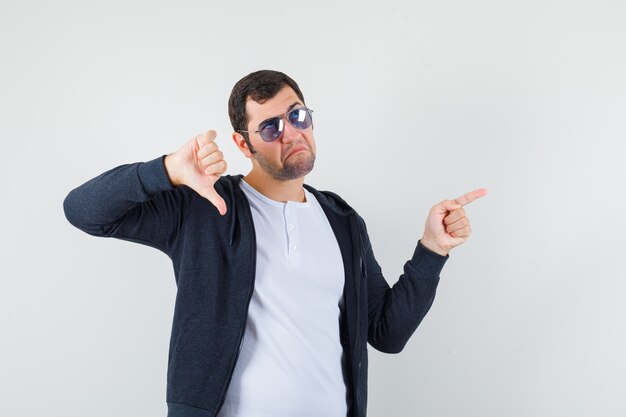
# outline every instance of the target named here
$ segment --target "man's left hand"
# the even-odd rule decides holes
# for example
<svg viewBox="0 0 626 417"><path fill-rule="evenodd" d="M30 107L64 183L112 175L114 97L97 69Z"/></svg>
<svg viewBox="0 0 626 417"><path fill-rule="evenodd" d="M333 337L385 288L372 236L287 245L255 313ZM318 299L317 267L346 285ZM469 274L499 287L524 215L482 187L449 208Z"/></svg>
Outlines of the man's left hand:
<svg viewBox="0 0 626 417"><path fill-rule="evenodd" d="M465 215L464 206L481 197L487 194L486 188L480 188L453 200L445 200L432 207L427 218L425 228L424 234L421 240L422 244L432 251L444 256L448 255L449 251L453 248L463 243L469 238L471 231L469 220Z"/></svg>

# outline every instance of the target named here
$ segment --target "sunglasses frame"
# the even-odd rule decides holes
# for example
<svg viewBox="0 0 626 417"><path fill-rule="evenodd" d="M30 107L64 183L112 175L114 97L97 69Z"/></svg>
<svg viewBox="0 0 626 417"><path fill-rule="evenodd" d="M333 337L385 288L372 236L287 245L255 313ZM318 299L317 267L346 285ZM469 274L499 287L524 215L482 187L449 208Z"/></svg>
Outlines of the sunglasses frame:
<svg viewBox="0 0 626 417"><path fill-rule="evenodd" d="M284 114L268 118L258 124L259 129L255 131L237 130L238 132L243 133L259 133L262 129L262 125L268 122L277 119L281 123L284 119L295 128L299 130L304 130L309 128L313 126L312 116L313 110L308 108L306 106L302 107L296 108L290 110ZM311 125L304 129L302 129L294 125L287 116L293 112L300 110L304 110L308 113L311 120ZM280 135L276 138L271 140L267 140L260 134L261 138L266 142L270 143L278 140L283 137L285 130L283 125Z"/></svg>

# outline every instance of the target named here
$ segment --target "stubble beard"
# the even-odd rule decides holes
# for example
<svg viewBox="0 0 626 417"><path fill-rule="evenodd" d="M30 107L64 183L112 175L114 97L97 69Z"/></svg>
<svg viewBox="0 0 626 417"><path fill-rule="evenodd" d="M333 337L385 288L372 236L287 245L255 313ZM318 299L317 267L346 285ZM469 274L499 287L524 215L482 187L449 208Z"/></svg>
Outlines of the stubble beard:
<svg viewBox="0 0 626 417"><path fill-rule="evenodd" d="M291 154L281 168L265 158L265 156L257 152L254 153L254 158L262 169L275 180L282 181L297 179L306 175L313 170L316 155L311 150L307 150L308 157L303 160L297 159L301 156L294 156L295 163L290 163Z"/></svg>

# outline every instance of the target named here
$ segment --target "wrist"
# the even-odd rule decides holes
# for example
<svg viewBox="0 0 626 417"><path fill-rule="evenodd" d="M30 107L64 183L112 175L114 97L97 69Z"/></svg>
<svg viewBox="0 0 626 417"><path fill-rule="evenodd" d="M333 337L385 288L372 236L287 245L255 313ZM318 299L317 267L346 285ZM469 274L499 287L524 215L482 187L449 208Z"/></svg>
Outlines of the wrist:
<svg viewBox="0 0 626 417"><path fill-rule="evenodd" d="M443 248L442 248L433 241L427 238L422 237L422 239L420 239L421 244L429 250L442 256L448 256L449 252L450 251Z"/></svg>
<svg viewBox="0 0 626 417"><path fill-rule="evenodd" d="M168 177L170 182L173 186L177 186L182 184L178 178L174 154L168 154L164 159L164 166Z"/></svg>

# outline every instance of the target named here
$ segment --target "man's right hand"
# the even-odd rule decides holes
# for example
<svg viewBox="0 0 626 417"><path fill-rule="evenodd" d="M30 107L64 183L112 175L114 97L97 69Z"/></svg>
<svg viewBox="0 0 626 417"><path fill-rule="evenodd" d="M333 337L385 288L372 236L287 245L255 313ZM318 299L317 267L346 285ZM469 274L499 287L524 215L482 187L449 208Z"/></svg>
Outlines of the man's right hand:
<svg viewBox="0 0 626 417"><path fill-rule="evenodd" d="M198 135L184 144L179 150L165 157L165 166L170 182L174 185L186 185L208 200L217 208L222 216L227 212L225 200L214 190L214 184L227 169L227 165L222 153L214 141L217 135L213 129L208 132Z"/></svg>

